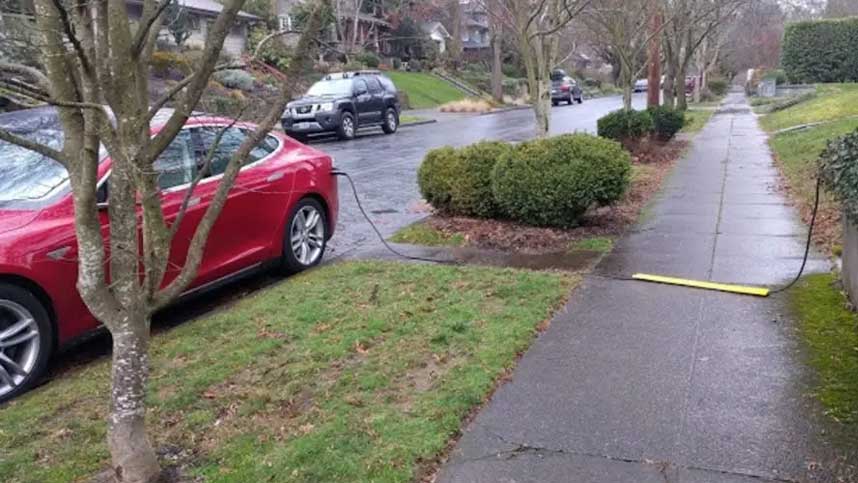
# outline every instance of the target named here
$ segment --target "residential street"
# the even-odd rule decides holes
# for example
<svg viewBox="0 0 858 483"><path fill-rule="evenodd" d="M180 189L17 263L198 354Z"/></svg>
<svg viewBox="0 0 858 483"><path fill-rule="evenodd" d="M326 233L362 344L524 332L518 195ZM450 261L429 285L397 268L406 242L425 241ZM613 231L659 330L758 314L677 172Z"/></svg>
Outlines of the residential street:
<svg viewBox="0 0 858 483"><path fill-rule="evenodd" d="M428 150L446 145L462 146L483 140L523 141L533 137L534 123L532 110L522 109L506 112L441 120L434 124L403 128L393 136L387 136L375 129L351 142L317 141L312 145L334 156L336 166L349 173L354 180L364 206L385 236L391 235L397 230L427 215L418 202L421 198L416 181L417 170ZM340 211L337 231L329 246L328 257L336 257L366 244L378 243L377 238L359 212L347 181L340 179ZM595 133L597 119L622 106L621 96L586 100L582 105L564 105L553 108L552 134L582 131ZM645 108L645 94L635 94L635 108Z"/></svg>
<svg viewBox="0 0 858 483"><path fill-rule="evenodd" d="M806 230L776 187L778 176L764 136L743 95L731 94L679 163L645 220L624 238L555 317L551 325L524 356L509 382L500 388L465 433L439 477L441 482L673 482L836 481L856 459L856 454L838 454L834 442L846 437L831 429L812 393L811 376L801 360L783 295L760 298L615 279L640 272L718 281L776 286L789 281L800 267ZM807 272L827 271L829 262L814 253Z"/></svg>

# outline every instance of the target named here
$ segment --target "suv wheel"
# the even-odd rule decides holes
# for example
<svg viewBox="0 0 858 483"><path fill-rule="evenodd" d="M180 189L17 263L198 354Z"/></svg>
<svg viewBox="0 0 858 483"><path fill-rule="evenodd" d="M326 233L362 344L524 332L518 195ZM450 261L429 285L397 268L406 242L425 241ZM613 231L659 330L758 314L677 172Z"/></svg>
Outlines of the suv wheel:
<svg viewBox="0 0 858 483"><path fill-rule="evenodd" d="M52 328L47 310L32 293L15 285L0 282L0 402L10 399L26 391L40 380L46 369L51 355L53 342Z"/></svg>
<svg viewBox="0 0 858 483"><path fill-rule="evenodd" d="M349 112L344 112L341 117L340 124L338 131L338 135L340 139L345 140L350 140L355 137L356 129L356 124L354 116Z"/></svg>
<svg viewBox="0 0 858 483"><path fill-rule="evenodd" d="M283 246L282 263L283 268L286 273L297 273L317 265L321 261L326 247L327 235L327 218L324 209L319 202L311 198L304 198L297 203L291 214L287 223Z"/></svg>
<svg viewBox="0 0 858 483"><path fill-rule="evenodd" d="M399 121L396 111L392 108L388 108L385 114L385 118L382 127L383 131L387 134L391 134L395 133L398 127Z"/></svg>

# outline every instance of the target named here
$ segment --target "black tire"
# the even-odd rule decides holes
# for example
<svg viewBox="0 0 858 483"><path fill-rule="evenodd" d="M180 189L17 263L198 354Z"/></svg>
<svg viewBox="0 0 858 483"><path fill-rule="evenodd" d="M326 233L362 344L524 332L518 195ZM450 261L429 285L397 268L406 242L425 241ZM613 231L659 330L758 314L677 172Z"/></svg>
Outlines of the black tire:
<svg viewBox="0 0 858 483"><path fill-rule="evenodd" d="M10 366L1 360L0 365L5 372L11 376L14 386L0 378L0 402L11 399L29 390L41 380L46 371L53 352L53 328L48 311L35 295L20 286L7 283L0 283L0 333L14 325L15 311L20 309L27 312L34 322L38 335L30 341L4 348L4 357L19 363L26 351L33 355L26 359L30 359L32 366L26 375L10 373ZM10 336L10 339L18 339L24 330L16 335ZM36 348L31 348L30 342L37 343Z"/></svg>
<svg viewBox="0 0 858 483"><path fill-rule="evenodd" d="M573 98L574 97L570 96L567 101L568 105L573 105L574 101L573 102Z"/></svg>
<svg viewBox="0 0 858 483"><path fill-rule="evenodd" d="M385 112L385 114L382 125L383 132L386 134L391 134L395 133L398 127L399 123L399 116L394 108L388 108Z"/></svg>
<svg viewBox="0 0 858 483"><path fill-rule="evenodd" d="M557 106L559 105L559 101L557 100L552 100L552 105L556 107Z"/></svg>
<svg viewBox="0 0 858 483"><path fill-rule="evenodd" d="M580 98L579 96L576 100L578 104L582 104L583 102L583 97L581 96Z"/></svg>
<svg viewBox="0 0 858 483"><path fill-rule="evenodd" d="M337 131L338 137L342 140L349 140L354 139L357 128L357 124L354 116L349 112L347 111L342 113Z"/></svg>
<svg viewBox="0 0 858 483"><path fill-rule="evenodd" d="M320 202L312 198L302 198L295 206L290 213L286 224L283 242L281 260L282 270L288 274L298 273L311 268L321 262L325 251L329 231L327 214ZM308 249L315 249L310 240L315 238L319 244L319 253L311 259L301 259L300 250L295 248L296 223L300 223L299 218L299 212L306 212L306 210L314 210L320 215L316 226L320 227L321 233L310 237L304 236Z"/></svg>

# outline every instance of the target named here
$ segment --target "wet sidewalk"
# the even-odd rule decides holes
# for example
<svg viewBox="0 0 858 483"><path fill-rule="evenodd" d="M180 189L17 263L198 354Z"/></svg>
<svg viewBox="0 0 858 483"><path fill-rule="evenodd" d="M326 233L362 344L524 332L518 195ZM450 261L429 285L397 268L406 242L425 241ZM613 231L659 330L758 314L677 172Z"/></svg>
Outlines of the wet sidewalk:
<svg viewBox="0 0 858 483"><path fill-rule="evenodd" d="M765 138L742 94L732 94L694 141L692 149L679 164L639 226L619 242L615 250L598 267L521 360L510 382L502 386L466 431L437 478L442 482L725 482L834 480L857 455L842 455L820 407L811 394L810 375L802 364L783 293L765 299L609 278L641 272L709 280L773 286L787 282L800 267L806 230L776 188L777 174ZM828 262L814 254L807 271L828 270Z"/></svg>

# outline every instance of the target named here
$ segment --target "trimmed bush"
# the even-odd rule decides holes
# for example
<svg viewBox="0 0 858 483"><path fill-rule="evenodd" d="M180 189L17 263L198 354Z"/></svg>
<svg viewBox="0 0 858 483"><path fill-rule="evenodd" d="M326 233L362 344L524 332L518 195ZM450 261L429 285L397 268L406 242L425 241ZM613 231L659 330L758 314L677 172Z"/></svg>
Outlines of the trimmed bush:
<svg viewBox="0 0 858 483"><path fill-rule="evenodd" d="M518 145L498 161L492 173L492 190L497 204L508 217L523 223L540 226L574 227L588 208L595 204L609 204L619 199L629 186L631 167L630 156L618 143L585 134L572 134L527 142Z"/></svg>
<svg viewBox="0 0 858 483"><path fill-rule="evenodd" d="M150 56L149 64L153 75L163 78L181 78L191 73L193 69L191 63L186 56L179 53L166 51L156 51Z"/></svg>
<svg viewBox="0 0 858 483"><path fill-rule="evenodd" d="M512 150L511 145L501 142L482 142L457 150L447 147L430 151L420 168L418 175L418 181L423 197L438 210L450 215L471 216L484 218L495 217L500 214L492 193L491 174L497 160L506 155Z"/></svg>
<svg viewBox="0 0 858 483"><path fill-rule="evenodd" d="M672 138L681 130L685 123L685 117L682 111L672 109L662 106L648 109L653 122L654 134L660 139L665 141Z"/></svg>
<svg viewBox="0 0 858 483"><path fill-rule="evenodd" d="M447 146L430 150L426 155L418 171L418 185L424 199L436 209L442 212L450 212L452 204L452 190L450 181L455 170L454 165L458 163L458 154L454 148Z"/></svg>
<svg viewBox="0 0 858 483"><path fill-rule="evenodd" d="M368 68L375 69L379 67L380 61L379 57L375 54L371 52L365 52L356 56L356 60Z"/></svg>
<svg viewBox="0 0 858 483"><path fill-rule="evenodd" d="M819 161L820 175L825 187L832 192L841 203L845 214L852 223L858 223L858 130L852 133L830 141L826 149L821 155Z"/></svg>
<svg viewBox="0 0 858 483"><path fill-rule="evenodd" d="M631 140L636 140L653 131L653 120L647 111L633 111L617 110L601 118L597 122L597 131L599 136L617 141L624 142Z"/></svg>
<svg viewBox="0 0 858 483"><path fill-rule="evenodd" d="M243 91L252 91L254 84L254 79L252 75L242 70L234 69L230 69L213 73L213 78L224 86L230 89L239 89Z"/></svg>
<svg viewBox="0 0 858 483"><path fill-rule="evenodd" d="M795 83L858 82L858 17L799 22L786 25L784 37L782 65L789 81Z"/></svg>
<svg viewBox="0 0 858 483"><path fill-rule="evenodd" d="M727 94L729 87L728 81L725 79L712 79L707 82L708 89L715 95L719 97Z"/></svg>

